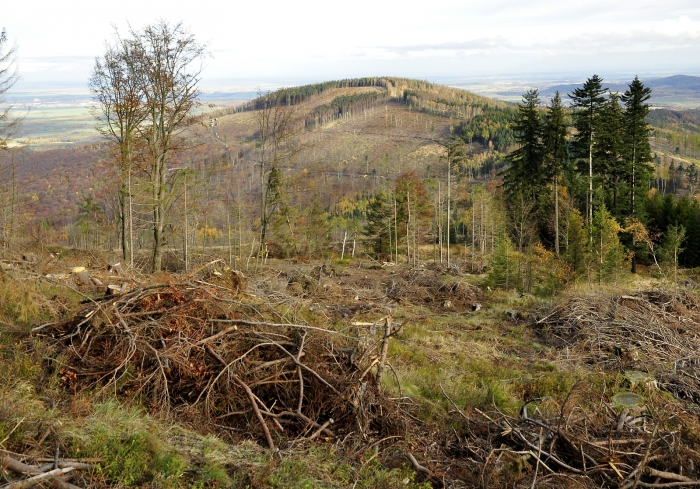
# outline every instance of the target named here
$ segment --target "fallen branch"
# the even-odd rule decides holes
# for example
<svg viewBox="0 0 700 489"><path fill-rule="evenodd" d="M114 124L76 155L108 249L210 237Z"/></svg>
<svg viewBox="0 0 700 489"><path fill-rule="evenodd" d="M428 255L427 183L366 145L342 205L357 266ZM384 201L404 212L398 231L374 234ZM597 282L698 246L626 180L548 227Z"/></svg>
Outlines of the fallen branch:
<svg viewBox="0 0 700 489"><path fill-rule="evenodd" d="M243 388L251 402L252 408L257 417L265 436L268 446L272 450L276 449L273 441L268 427L263 417L257 404L256 397L250 388L236 375L232 372L229 372L229 374L236 384ZM206 345L205 347L209 353L221 363L224 367L228 368L228 365L224 359L217 353L213 349L210 345Z"/></svg>
<svg viewBox="0 0 700 489"><path fill-rule="evenodd" d="M431 471L427 468L419 464L418 462L411 452L407 452L407 457L416 471L424 473L428 475L431 475Z"/></svg>
<svg viewBox="0 0 700 489"><path fill-rule="evenodd" d="M0 487L0 489L26 489L34 486L45 480L54 479L74 470L76 470L72 467L69 467L60 469L62 468L52 470L48 472L40 473L24 480L12 482Z"/></svg>

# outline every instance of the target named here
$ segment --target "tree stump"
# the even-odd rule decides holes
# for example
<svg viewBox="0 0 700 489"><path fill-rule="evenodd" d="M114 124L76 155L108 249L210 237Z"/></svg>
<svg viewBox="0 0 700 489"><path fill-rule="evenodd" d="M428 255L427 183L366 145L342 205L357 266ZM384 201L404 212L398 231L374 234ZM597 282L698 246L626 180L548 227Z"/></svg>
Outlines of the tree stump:
<svg viewBox="0 0 700 489"><path fill-rule="evenodd" d="M121 262L112 262L108 264L108 271L113 274L120 276L124 275L124 271L120 263Z"/></svg>
<svg viewBox="0 0 700 489"><path fill-rule="evenodd" d="M84 267L74 267L72 270L72 275L77 283L80 285L92 285L92 282L89 276L88 270Z"/></svg>
<svg viewBox="0 0 700 489"><path fill-rule="evenodd" d="M128 286L127 283L123 283L119 285L117 285L111 284L107 286L107 289L105 295L119 295L123 294L128 290Z"/></svg>

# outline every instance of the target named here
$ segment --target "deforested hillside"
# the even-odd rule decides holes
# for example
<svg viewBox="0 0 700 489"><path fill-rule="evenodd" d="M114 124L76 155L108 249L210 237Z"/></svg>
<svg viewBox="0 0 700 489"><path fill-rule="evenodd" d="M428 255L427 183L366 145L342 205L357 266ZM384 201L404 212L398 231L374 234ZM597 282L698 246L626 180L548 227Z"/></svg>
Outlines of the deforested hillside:
<svg viewBox="0 0 700 489"><path fill-rule="evenodd" d="M417 80L385 77L342 80L285 89L263 95L243 106L211 112L189 128L188 149L173 156L171 167L187 169L187 187L189 194L190 229L211 229L211 244L221 244L223 229L234 228L234 242L251 241L251 221L260 220L261 170L261 123L265 117L284 119L284 151L279 151L271 162L264 162L263 173L274 167L277 172L279 193L274 208L272 239L278 243L282 254L291 255L309 247L299 244L296 227L305 228L309 210L344 220L363 213L370 198L402 175L413 174L434 186L445 179L447 165L445 154L452 135L465 138L465 157L454 163L455 179L483 180L494 175L513 139L508 123L514 110L506 104L460 90ZM95 239L107 247L117 245L114 232L118 217L116 180L119 175L113 163L114 153L104 142L86 146L37 152L26 149L14 156L17 197L30 221L50 220L52 227L64 227L62 239L76 244L76 233L69 228L85 214L86 204L95 203L100 209L101 232ZM175 185L180 203L173 208L172 218L184 219L184 172L170 172L168 185ZM134 173L134 199L146 199L145 168ZM361 226L359 222L332 231L331 239L338 240L341 232ZM148 225L135 231L147 241ZM183 231L171 222L171 228L176 234ZM9 181L10 164L4 166ZM140 221L148 222L146 213Z"/></svg>

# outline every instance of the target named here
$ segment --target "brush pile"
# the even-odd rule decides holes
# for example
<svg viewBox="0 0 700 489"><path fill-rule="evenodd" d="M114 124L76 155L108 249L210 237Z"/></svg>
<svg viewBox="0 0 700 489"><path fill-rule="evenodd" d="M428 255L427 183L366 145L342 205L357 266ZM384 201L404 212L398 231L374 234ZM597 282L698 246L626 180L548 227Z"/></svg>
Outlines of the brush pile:
<svg viewBox="0 0 700 489"><path fill-rule="evenodd" d="M275 440L286 442L319 438L333 439L351 432L366 438L394 435L404 429L402 421L378 387L378 381L386 360L386 344L395 331L390 318L376 325L340 331L301 324L290 324L271 309L261 312L266 305L246 303L230 289L199 282L142 287L124 294L87 301L86 307L69 320L36 327L33 334L45 336L57 344L66 358L61 374L65 386L73 390L102 389L140 400L154 412L174 411L185 418L265 441L270 448L275 448Z"/></svg>
<svg viewBox="0 0 700 489"><path fill-rule="evenodd" d="M678 398L700 403L700 300L688 294L674 294L658 291L649 291L631 295L624 295L613 297L576 297L563 302L545 317L538 321L542 334L547 342L560 348L572 362L583 362L610 371L640 371L648 373L658 387L671 393Z"/></svg>
<svg viewBox="0 0 700 489"><path fill-rule="evenodd" d="M590 488L652 488L695 487L700 485L700 455L687 442L673 426L673 418L681 413L660 413L655 419L650 415L651 411L644 407L615 409L602 400L592 404L583 391L573 393L559 412L546 413L547 406L538 406L540 401L525 405L519 417L507 416L500 412L486 413L476 410L470 417L463 416L469 434L459 442L467 458L475 462L472 473L472 484L482 487L497 487L509 480L513 487Z"/></svg>

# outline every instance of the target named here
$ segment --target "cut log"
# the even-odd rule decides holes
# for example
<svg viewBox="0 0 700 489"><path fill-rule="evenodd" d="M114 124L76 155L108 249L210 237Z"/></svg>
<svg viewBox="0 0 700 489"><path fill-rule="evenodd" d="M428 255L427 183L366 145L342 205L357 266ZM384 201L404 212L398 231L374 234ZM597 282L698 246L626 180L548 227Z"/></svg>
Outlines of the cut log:
<svg viewBox="0 0 700 489"><path fill-rule="evenodd" d="M51 470L51 471L35 475L30 478L10 483L3 487L7 489L27 489L39 484L42 481L58 477L63 475L71 471L76 470L72 467L67 467L67 468Z"/></svg>
<svg viewBox="0 0 700 489"><path fill-rule="evenodd" d="M91 277L90 279L93 284L98 287L101 287L105 285L99 280L99 279L95 277Z"/></svg>
<svg viewBox="0 0 700 489"><path fill-rule="evenodd" d="M85 267L74 267L72 270L72 274L77 283L81 285L92 285L92 281L90 279L88 271Z"/></svg>
<svg viewBox="0 0 700 489"><path fill-rule="evenodd" d="M124 275L124 271L120 263L121 262L112 262L108 264L108 271L113 274L120 276Z"/></svg>

